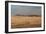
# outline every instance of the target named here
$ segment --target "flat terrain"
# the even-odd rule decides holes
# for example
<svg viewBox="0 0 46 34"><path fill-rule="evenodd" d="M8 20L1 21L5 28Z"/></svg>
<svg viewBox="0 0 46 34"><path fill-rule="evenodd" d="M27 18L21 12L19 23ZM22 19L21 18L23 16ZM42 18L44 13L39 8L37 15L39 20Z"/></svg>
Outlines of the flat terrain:
<svg viewBox="0 0 46 34"><path fill-rule="evenodd" d="M39 16L12 16L11 19L11 28L32 28L37 27L41 27L41 17Z"/></svg>

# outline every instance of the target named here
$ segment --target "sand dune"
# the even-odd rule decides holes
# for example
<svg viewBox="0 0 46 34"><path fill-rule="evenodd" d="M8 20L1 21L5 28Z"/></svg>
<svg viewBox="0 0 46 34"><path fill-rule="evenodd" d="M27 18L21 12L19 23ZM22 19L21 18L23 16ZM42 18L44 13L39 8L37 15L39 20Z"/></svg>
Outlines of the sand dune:
<svg viewBox="0 0 46 34"><path fill-rule="evenodd" d="M11 28L30 28L37 27L41 27L41 17L39 16L31 16L33 17L29 16L31 17L25 16L12 16L11 19Z"/></svg>

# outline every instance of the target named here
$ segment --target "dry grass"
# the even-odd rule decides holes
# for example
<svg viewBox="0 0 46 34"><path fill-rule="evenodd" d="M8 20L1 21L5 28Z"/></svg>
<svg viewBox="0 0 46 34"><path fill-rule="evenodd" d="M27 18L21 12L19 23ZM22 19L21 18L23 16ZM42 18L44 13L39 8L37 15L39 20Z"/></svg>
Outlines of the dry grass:
<svg viewBox="0 0 46 34"><path fill-rule="evenodd" d="M11 28L30 28L37 27L41 27L41 17L39 16L31 16L33 17L29 16L31 17L27 16L12 16L11 19L12 23L11 24Z"/></svg>

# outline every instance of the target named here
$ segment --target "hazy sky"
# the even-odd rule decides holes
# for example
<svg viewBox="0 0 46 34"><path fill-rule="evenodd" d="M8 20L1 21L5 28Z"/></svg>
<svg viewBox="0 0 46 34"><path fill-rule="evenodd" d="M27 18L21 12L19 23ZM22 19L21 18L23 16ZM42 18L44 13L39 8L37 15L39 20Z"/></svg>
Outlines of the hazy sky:
<svg viewBox="0 0 46 34"><path fill-rule="evenodd" d="M11 15L13 16L18 14L21 15L40 15L41 13L41 6L25 6L15 5L11 5Z"/></svg>

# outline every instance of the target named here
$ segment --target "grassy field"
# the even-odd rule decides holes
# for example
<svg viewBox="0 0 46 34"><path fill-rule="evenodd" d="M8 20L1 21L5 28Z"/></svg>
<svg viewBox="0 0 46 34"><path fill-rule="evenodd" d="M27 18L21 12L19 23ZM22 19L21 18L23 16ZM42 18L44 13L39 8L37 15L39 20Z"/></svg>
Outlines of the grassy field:
<svg viewBox="0 0 46 34"><path fill-rule="evenodd" d="M41 17L39 16L12 16L11 19L11 28L32 28L37 27L41 27Z"/></svg>

